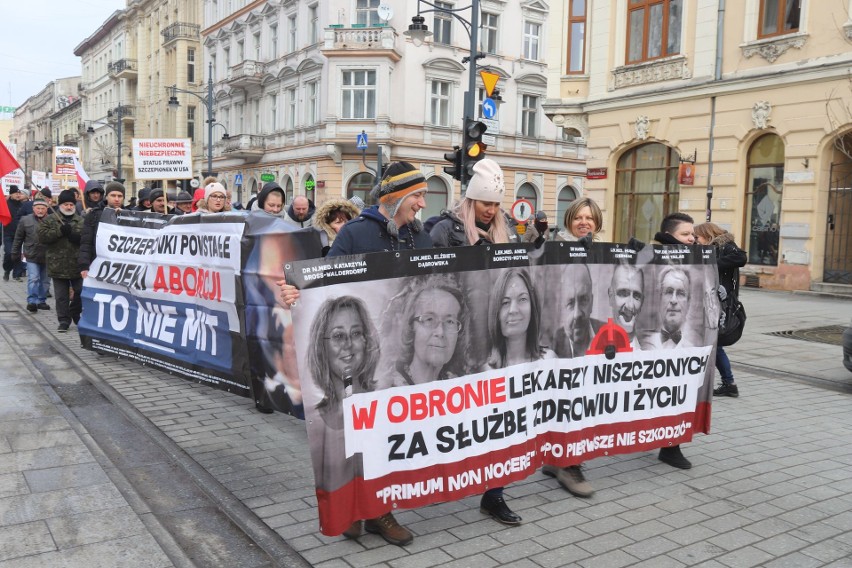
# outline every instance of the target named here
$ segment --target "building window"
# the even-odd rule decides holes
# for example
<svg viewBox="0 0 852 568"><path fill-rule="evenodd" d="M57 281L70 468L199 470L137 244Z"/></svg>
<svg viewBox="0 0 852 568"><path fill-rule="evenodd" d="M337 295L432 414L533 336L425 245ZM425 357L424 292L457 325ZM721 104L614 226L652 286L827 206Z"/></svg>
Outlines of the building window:
<svg viewBox="0 0 852 568"><path fill-rule="evenodd" d="M453 5L445 2L437 1L433 4L435 4L436 11L434 15L434 33L433 37L434 43L447 45L451 45L452 17L449 13L440 11L441 10L453 10Z"/></svg>
<svg viewBox="0 0 852 568"><path fill-rule="evenodd" d="M539 60L539 48L541 37L542 24L528 21L524 21L523 54L523 58L530 60Z"/></svg>
<svg viewBox="0 0 852 568"><path fill-rule="evenodd" d="M297 17L295 14L288 17L288 52L292 52L296 51L297 41Z"/></svg>
<svg viewBox="0 0 852 568"><path fill-rule="evenodd" d="M296 128L297 106L296 87L286 89L288 109L287 114L287 128L292 129Z"/></svg>
<svg viewBox="0 0 852 568"><path fill-rule="evenodd" d="M318 81L312 81L307 84L307 94L308 106L307 124L312 125L319 123L319 85Z"/></svg>
<svg viewBox="0 0 852 568"><path fill-rule="evenodd" d="M294 183L292 178L287 177L285 185L285 203L292 203L294 196Z"/></svg>
<svg viewBox="0 0 852 568"><path fill-rule="evenodd" d="M627 63L635 63L670 56L680 53L682 13L682 0L631 0L628 10Z"/></svg>
<svg viewBox="0 0 852 568"><path fill-rule="evenodd" d="M559 193L557 199L557 207L555 220L550 221L550 227L562 227L565 213L572 202L578 198L578 193L572 186L565 186Z"/></svg>
<svg viewBox="0 0 852 568"><path fill-rule="evenodd" d="M310 44L316 44L319 40L319 24L318 9L317 4L309 7L310 35Z"/></svg>
<svg viewBox="0 0 852 568"><path fill-rule="evenodd" d="M377 10L381 0L358 0L356 7L356 13L357 23L368 26L375 26L380 23Z"/></svg>
<svg viewBox="0 0 852 568"><path fill-rule="evenodd" d="M195 48L187 48L187 83L195 83L195 56L196 52Z"/></svg>
<svg viewBox="0 0 852 568"><path fill-rule="evenodd" d="M224 127L226 132L230 132L230 107L225 107L221 109L221 123Z"/></svg>
<svg viewBox="0 0 852 568"><path fill-rule="evenodd" d="M237 58L238 64L241 63L245 60L245 43L243 39L237 40Z"/></svg>
<svg viewBox="0 0 852 568"><path fill-rule="evenodd" d="M252 134L261 134L261 122L260 99L258 98L252 101L253 115L253 123Z"/></svg>
<svg viewBox="0 0 852 568"><path fill-rule="evenodd" d="M343 100L342 117L348 119L375 118L375 112L376 96L375 92L376 80L376 72L365 70L343 71Z"/></svg>
<svg viewBox="0 0 852 568"><path fill-rule="evenodd" d="M746 222L744 244L748 250L749 262L753 264L778 265L779 232L784 173L785 150L782 139L774 134L767 134L755 141L748 153L748 176L746 192Z"/></svg>
<svg viewBox="0 0 852 568"><path fill-rule="evenodd" d="M759 18L760 24L759 37L765 37L795 32L798 31L800 18L801 4L800 0L760 0L760 13Z"/></svg>
<svg viewBox="0 0 852 568"><path fill-rule="evenodd" d="M434 216L440 215L441 211L448 208L449 202L449 192L447 184L443 179L437 176L432 176L427 181L427 185L428 189L425 195L426 206L424 210L420 215L423 220L428 219Z"/></svg>
<svg viewBox="0 0 852 568"><path fill-rule="evenodd" d="M261 36L260 32L258 32L253 34L253 39L255 55L255 61L262 61L261 44Z"/></svg>
<svg viewBox="0 0 852 568"><path fill-rule="evenodd" d="M270 131L274 132L278 130L278 93L273 93L269 95L270 109Z"/></svg>
<svg viewBox="0 0 852 568"><path fill-rule="evenodd" d="M361 172L351 178L347 186L347 198L358 197L368 206L375 204L375 199L371 196L371 191L376 182L375 176L366 172Z"/></svg>
<svg viewBox="0 0 852 568"><path fill-rule="evenodd" d="M230 48L226 47L223 51L225 68L225 71L224 76L228 77L227 76L227 72L231 65Z"/></svg>
<svg viewBox="0 0 852 568"><path fill-rule="evenodd" d="M243 103L238 103L234 105L234 112L237 125L237 134L244 134L244 122Z"/></svg>
<svg viewBox="0 0 852 568"><path fill-rule="evenodd" d="M278 25L271 25L270 28L270 60L275 60L278 56Z"/></svg>
<svg viewBox="0 0 852 568"><path fill-rule="evenodd" d="M538 200L537 193L534 186L532 184L525 182L519 187L517 192L516 199L525 199L529 201L532 205L533 211L538 211Z"/></svg>
<svg viewBox="0 0 852 568"><path fill-rule="evenodd" d="M567 73L571 74L584 74L585 48L586 4L586 0L569 0L568 45L569 50L567 59L568 63Z"/></svg>
<svg viewBox="0 0 852 568"><path fill-rule="evenodd" d="M196 106L187 106L187 137L193 142L195 142L195 126Z"/></svg>
<svg viewBox="0 0 852 568"><path fill-rule="evenodd" d="M481 22L481 43L480 48L483 52L493 54L497 53L498 25L498 15L485 12L483 12Z"/></svg>
<svg viewBox="0 0 852 568"><path fill-rule="evenodd" d="M315 201L315 180L311 174L307 174L304 181L304 194L310 201Z"/></svg>
<svg viewBox="0 0 852 568"><path fill-rule="evenodd" d="M616 169L615 226L614 242L626 242L633 236L644 242L650 242L658 231L663 217L678 210L679 202L679 185L677 180L679 157L677 151L661 143L649 143L631 149L619 158Z"/></svg>
<svg viewBox="0 0 852 568"><path fill-rule="evenodd" d="M431 124L439 126L449 126L449 117L450 111L449 107L450 99L450 82L433 80L431 83Z"/></svg>
<svg viewBox="0 0 852 568"><path fill-rule="evenodd" d="M537 136L537 132L536 128L537 122L537 113L538 97L533 95L525 95L522 96L521 121L521 135L529 137L533 137Z"/></svg>

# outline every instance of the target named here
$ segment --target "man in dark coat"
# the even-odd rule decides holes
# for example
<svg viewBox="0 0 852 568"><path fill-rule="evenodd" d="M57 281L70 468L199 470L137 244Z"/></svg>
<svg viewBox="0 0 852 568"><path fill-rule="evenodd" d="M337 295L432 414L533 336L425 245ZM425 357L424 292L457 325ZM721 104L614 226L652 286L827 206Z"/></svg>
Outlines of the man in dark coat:
<svg viewBox="0 0 852 568"><path fill-rule="evenodd" d="M99 207L92 210L85 216L81 235L79 251L77 257L78 271L83 279L87 277L89 266L96 256L96 240L97 230L103 210L107 207L115 209L121 209L123 205L125 196L125 188L121 183L114 181L108 183L105 189L106 197Z"/></svg>
<svg viewBox="0 0 852 568"><path fill-rule="evenodd" d="M53 279L59 332L67 332L72 321L76 324L79 320L82 309L82 281L76 260L78 256L83 219L76 211L76 198L74 190L66 189L61 192L58 199L58 210L46 216L45 220L39 225L37 232L40 243L45 247L46 264L48 275ZM73 298L70 294L73 289Z"/></svg>
<svg viewBox="0 0 852 568"><path fill-rule="evenodd" d="M104 191L99 181L93 180L89 180L85 185L83 193L83 203L78 203L77 212L82 214L100 206L104 195Z"/></svg>
<svg viewBox="0 0 852 568"><path fill-rule="evenodd" d="M25 271L25 265L20 261L16 262L12 262L13 242L19 219L19 212L23 204L26 200L26 194L19 189L17 185L11 185L9 193L8 206L12 221L3 228L3 244L4 248L3 267L3 280L8 281L11 275L15 281L21 281L23 275Z"/></svg>
<svg viewBox="0 0 852 568"><path fill-rule="evenodd" d="M20 218L16 231L12 250L13 262L20 261L23 253L26 257L27 277L27 310L34 313L38 309L47 310L51 309L46 302L49 280L45 263L45 248L39 241L37 232L38 228L48 213L48 205L43 197L39 196L33 201L33 213Z"/></svg>

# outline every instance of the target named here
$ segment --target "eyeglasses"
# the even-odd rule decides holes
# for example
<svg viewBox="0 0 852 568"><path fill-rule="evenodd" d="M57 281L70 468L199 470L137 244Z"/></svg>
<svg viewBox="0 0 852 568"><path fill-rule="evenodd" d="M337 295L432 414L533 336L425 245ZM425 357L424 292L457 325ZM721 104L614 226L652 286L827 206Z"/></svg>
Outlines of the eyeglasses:
<svg viewBox="0 0 852 568"><path fill-rule="evenodd" d="M219 194L214 194L209 197L209 199L223 200L226 199L226 196Z"/></svg>
<svg viewBox="0 0 852 568"><path fill-rule="evenodd" d="M365 335L363 330L355 329L348 333L344 331L340 330L333 331L330 336L325 336L324 339L329 340L335 348L342 348L348 343L354 344L357 343L363 343L365 340Z"/></svg>
<svg viewBox="0 0 852 568"><path fill-rule="evenodd" d="M462 328L462 323L455 318L449 317L441 319L435 314L428 313L416 316L413 319L428 329L435 330L440 323L446 332L458 333Z"/></svg>

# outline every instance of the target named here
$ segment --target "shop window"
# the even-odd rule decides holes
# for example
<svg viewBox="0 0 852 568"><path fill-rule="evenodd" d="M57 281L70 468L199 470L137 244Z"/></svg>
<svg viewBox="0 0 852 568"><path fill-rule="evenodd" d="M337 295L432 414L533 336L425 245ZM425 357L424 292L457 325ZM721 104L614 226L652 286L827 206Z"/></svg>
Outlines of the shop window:
<svg viewBox="0 0 852 568"><path fill-rule="evenodd" d="M421 219L425 221L433 216L439 215L442 211L448 207L448 202L449 194L447 185L445 181L439 177L433 176L427 180L428 191L425 196L426 200L426 206L424 210L421 214Z"/></svg>
<svg viewBox="0 0 852 568"><path fill-rule="evenodd" d="M659 230L663 217L678 210L679 204L679 185L677 180L679 157L677 151L663 144L657 143L649 143L631 149L621 156L617 164L616 179L614 241L623 243L634 237L644 242L650 242Z"/></svg>
<svg viewBox="0 0 852 568"><path fill-rule="evenodd" d="M556 218L549 221L550 226L561 229L565 213L571 203L578 198L578 193L572 186L566 186L558 193L557 204Z"/></svg>
<svg viewBox="0 0 852 568"><path fill-rule="evenodd" d="M368 207L376 203L371 195L371 191L377 181L373 174L366 172L361 172L352 177L349 182L347 188L347 198L351 198L355 196L359 197Z"/></svg>
<svg viewBox="0 0 852 568"><path fill-rule="evenodd" d="M753 264L778 265L779 239L779 230L784 172L784 146L780 137L774 134L767 134L755 141L748 153L748 176L746 192L746 220L745 233L743 241L748 252L749 262Z"/></svg>
<svg viewBox="0 0 852 568"><path fill-rule="evenodd" d="M538 211L539 208L538 203L538 196L535 188L532 184L525 182L519 188L517 192L516 199L525 199L529 201L532 205L534 211Z"/></svg>

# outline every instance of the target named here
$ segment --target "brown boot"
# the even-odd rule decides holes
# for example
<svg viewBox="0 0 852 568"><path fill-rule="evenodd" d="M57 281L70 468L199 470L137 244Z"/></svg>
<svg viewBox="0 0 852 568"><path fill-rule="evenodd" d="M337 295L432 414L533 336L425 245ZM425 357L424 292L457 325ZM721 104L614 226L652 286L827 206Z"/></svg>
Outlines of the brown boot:
<svg viewBox="0 0 852 568"><path fill-rule="evenodd" d="M405 546L413 541L413 537L412 533L398 523L390 512L380 517L366 520L364 524L365 530L370 533L378 534L384 538L389 543L400 546Z"/></svg>
<svg viewBox="0 0 852 568"><path fill-rule="evenodd" d="M362 531L363 521L360 520L353 522L351 526L342 533L342 535L350 539L355 539L362 535Z"/></svg>

